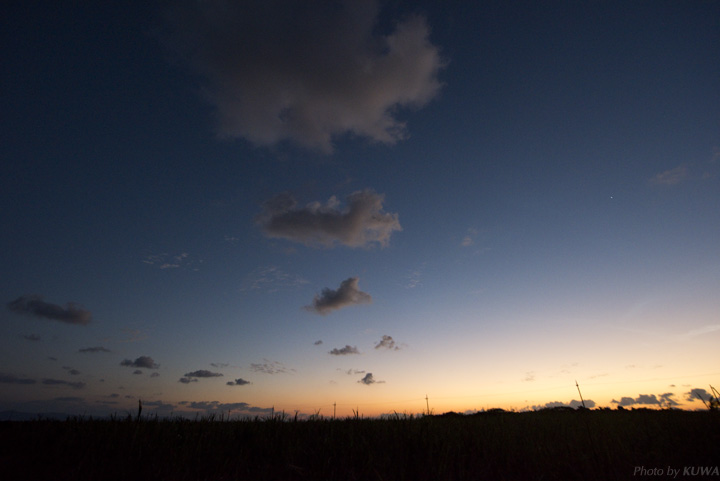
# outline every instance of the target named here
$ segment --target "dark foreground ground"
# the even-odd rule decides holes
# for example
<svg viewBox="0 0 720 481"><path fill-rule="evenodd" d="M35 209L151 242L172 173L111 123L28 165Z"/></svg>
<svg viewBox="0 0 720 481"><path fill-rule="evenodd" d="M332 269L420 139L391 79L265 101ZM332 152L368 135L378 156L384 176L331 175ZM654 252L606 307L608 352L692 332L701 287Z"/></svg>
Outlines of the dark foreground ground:
<svg viewBox="0 0 720 481"><path fill-rule="evenodd" d="M720 413L675 411L605 411L577 412L484 413L468 416L451 415L409 418L402 416L383 420L357 419L297 421L276 418L250 421L184 420L91 420L0 422L0 479L9 480L351 480L617 480L720 479Z"/></svg>

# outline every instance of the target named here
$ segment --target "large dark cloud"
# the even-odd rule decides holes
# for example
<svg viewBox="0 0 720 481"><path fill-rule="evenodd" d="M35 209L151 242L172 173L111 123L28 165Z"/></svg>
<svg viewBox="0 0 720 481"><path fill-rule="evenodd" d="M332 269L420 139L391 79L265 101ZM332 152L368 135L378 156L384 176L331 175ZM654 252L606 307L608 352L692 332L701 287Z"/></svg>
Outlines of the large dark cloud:
<svg viewBox="0 0 720 481"><path fill-rule="evenodd" d="M127 359L123 360L120 364L122 366L141 368L152 369L157 369L159 366L151 357L147 356L141 356L133 360Z"/></svg>
<svg viewBox="0 0 720 481"><path fill-rule="evenodd" d="M359 279L356 277L345 279L337 290L326 288L322 290L321 294L316 295L311 305L305 307L307 310L324 315L330 312L347 306L372 302L371 295L359 290L358 285Z"/></svg>
<svg viewBox="0 0 720 481"><path fill-rule="evenodd" d="M346 132L390 145L408 135L405 123L396 118L397 107L421 107L434 97L441 86L436 76L443 65L438 49L428 41L429 29L423 17L411 16L396 24L392 32L380 33L377 29L378 3L372 0L318 1L209 0L174 2L167 12L167 43L185 62L205 79L204 93L217 110L218 134L224 137L242 137L257 145L272 145L286 139L310 149L331 153L333 138Z"/></svg>
<svg viewBox="0 0 720 481"><path fill-rule="evenodd" d="M329 354L334 355L342 355L357 354L361 354L355 346L346 345L345 347L339 349L337 348L332 349L329 353Z"/></svg>
<svg viewBox="0 0 720 481"><path fill-rule="evenodd" d="M91 312L72 302L67 303L64 307L43 301L41 296L35 295L21 296L7 304L8 309L14 312L22 314L26 314L71 324L82 325L86 325L90 323L92 319Z"/></svg>
<svg viewBox="0 0 720 481"><path fill-rule="evenodd" d="M298 209L295 198L289 193L281 194L264 203L262 213L255 219L266 235L270 237L283 238L308 245L331 247L337 243L350 247L363 247L378 244L383 247L387 245L393 232L402 230L398 220L398 214L383 212L384 195L376 193L369 189L352 193L346 199L347 207L341 208L339 200L333 195L326 203L314 202Z"/></svg>

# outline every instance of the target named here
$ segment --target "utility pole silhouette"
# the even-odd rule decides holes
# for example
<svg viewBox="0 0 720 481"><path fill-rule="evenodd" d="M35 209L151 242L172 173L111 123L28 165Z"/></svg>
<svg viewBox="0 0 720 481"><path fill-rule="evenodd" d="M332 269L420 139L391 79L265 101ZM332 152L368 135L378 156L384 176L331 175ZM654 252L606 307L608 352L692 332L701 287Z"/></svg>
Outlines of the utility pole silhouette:
<svg viewBox="0 0 720 481"><path fill-rule="evenodd" d="M578 390L581 400L583 408L583 409L587 409L586 408L582 395L580 391L579 385L576 379L576 386Z"/></svg>
<svg viewBox="0 0 720 481"><path fill-rule="evenodd" d="M425 397L426 401L427 413L428 417L430 414L429 405L429 401L428 396L426 393L426 399Z"/></svg>
<svg viewBox="0 0 720 481"><path fill-rule="evenodd" d="M334 408L333 413L333 419L335 419L336 413L336 402L334 402L333 405Z"/></svg>

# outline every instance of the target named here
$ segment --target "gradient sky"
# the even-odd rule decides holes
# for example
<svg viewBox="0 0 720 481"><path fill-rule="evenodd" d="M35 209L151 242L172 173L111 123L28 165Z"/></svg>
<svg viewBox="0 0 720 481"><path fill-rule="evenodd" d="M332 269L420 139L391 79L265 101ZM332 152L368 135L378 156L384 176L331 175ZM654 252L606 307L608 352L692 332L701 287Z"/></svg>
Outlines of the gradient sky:
<svg viewBox="0 0 720 481"><path fill-rule="evenodd" d="M425 411L427 403L436 412L501 408L526 409L579 402L576 379L589 406L704 407L687 393L720 384L720 5L709 1L533 2L234 2L215 0L204 2L12 2L1 15L2 75L0 291L0 410L99 414L134 411L140 398L147 412L265 414L270 410L343 415Z"/></svg>

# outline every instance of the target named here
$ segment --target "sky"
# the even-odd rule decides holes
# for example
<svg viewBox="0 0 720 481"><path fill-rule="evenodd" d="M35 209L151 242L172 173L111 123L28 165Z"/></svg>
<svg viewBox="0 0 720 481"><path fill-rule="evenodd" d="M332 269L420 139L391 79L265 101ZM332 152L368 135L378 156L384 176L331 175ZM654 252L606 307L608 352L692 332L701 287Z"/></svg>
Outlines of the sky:
<svg viewBox="0 0 720 481"><path fill-rule="evenodd" d="M692 390L706 396L720 381L720 5L711 1L468 2L398 1L208 1L200 2L10 2L1 15L0 155L4 161L0 185L0 411L101 415L134 412L140 399L147 414L261 416L274 412L373 416L395 412L471 412L493 408L527 410L563 405L586 406L705 409Z"/></svg>

